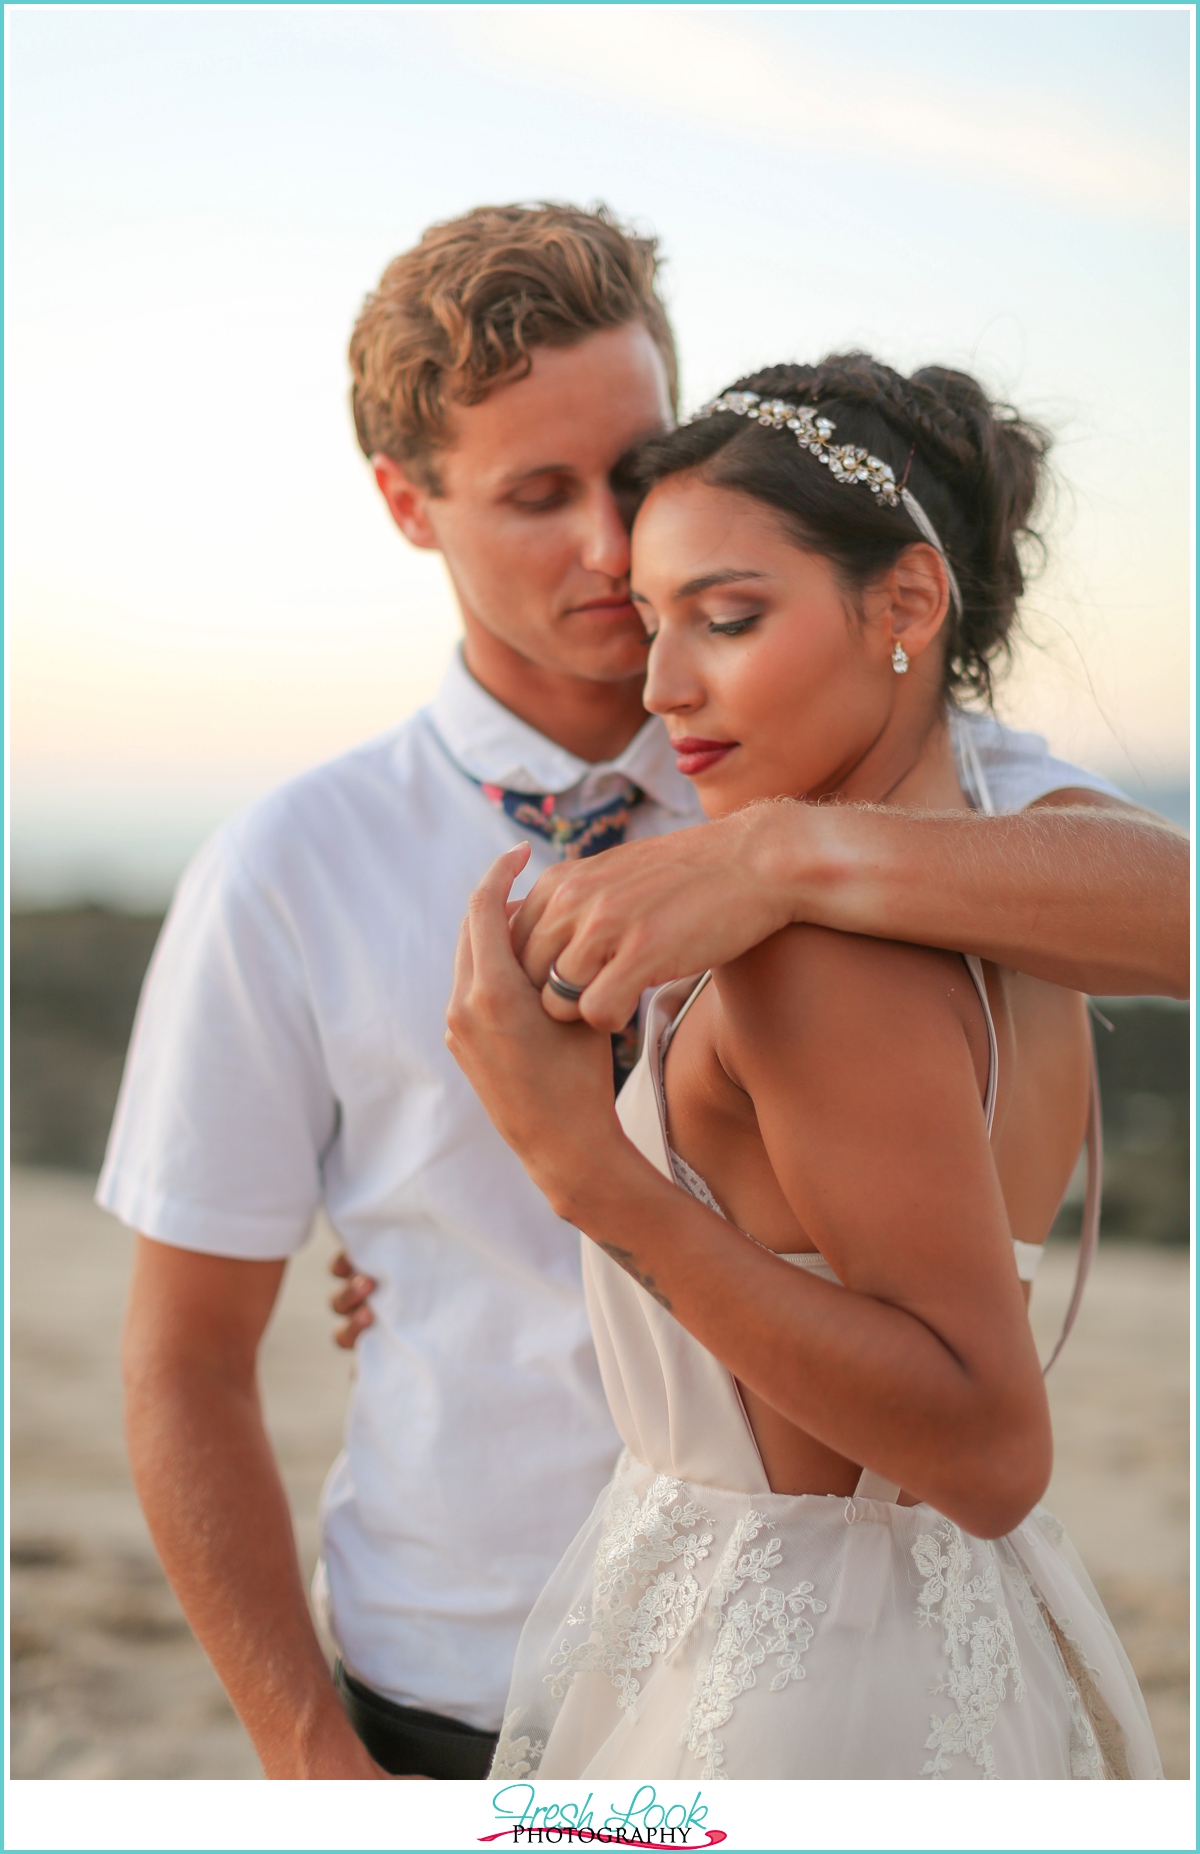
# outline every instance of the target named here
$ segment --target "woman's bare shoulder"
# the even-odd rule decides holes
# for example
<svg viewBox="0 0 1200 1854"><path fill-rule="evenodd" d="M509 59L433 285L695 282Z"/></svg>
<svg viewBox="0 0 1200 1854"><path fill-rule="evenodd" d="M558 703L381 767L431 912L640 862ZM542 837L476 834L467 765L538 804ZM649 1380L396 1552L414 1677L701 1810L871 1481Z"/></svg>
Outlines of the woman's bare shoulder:
<svg viewBox="0 0 1200 1854"><path fill-rule="evenodd" d="M917 1047L937 1048L948 1036L974 1044L987 1036L980 1003L965 962L959 954L804 924L788 927L713 974L721 1004L722 1041L734 1064L741 1067L753 1051L756 1066L779 1058L789 1066L802 1058L807 1068L815 1057L836 1068L882 1058L889 1050L914 1052Z"/></svg>
<svg viewBox="0 0 1200 1854"><path fill-rule="evenodd" d="M835 930L811 924L788 926L713 974L720 990L732 1007L768 1001L784 1008L793 1000L808 1003L835 998L844 1006L860 998L872 1009L910 994L915 986L924 1000L957 1000L976 996L965 962L959 953Z"/></svg>

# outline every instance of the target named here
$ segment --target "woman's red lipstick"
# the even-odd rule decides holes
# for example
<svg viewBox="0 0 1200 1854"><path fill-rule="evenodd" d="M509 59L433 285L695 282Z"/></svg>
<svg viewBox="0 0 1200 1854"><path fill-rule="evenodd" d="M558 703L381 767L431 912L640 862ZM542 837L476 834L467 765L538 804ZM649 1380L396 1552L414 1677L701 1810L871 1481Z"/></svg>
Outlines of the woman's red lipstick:
<svg viewBox="0 0 1200 1854"><path fill-rule="evenodd" d="M740 743L733 741L723 741L688 736L673 739L671 744L677 757L678 768L685 776L694 777L716 765Z"/></svg>

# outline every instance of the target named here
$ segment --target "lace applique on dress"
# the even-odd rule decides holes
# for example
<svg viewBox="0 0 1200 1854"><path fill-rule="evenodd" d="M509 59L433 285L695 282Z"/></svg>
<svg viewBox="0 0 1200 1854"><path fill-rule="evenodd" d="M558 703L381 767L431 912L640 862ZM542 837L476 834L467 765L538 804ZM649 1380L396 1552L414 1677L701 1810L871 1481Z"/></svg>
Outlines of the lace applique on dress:
<svg viewBox="0 0 1200 1854"><path fill-rule="evenodd" d="M778 1537L753 1543L769 1522L752 1509L735 1524L708 1591L702 1591L693 1570L714 1544L715 1521L700 1506L685 1497L681 1482L659 1474L641 1498L632 1492L614 1496L598 1548L591 1609L574 1611L568 1621L591 1624L588 1640L574 1645L563 1639L544 1680L553 1699L561 1699L578 1674L597 1672L612 1682L618 1706L635 1717L642 1692L638 1676L656 1658L677 1651L706 1612L716 1635L680 1736L703 1762L703 1777L723 1777L724 1750L718 1732L730 1717L739 1695L756 1684L756 1671L769 1656L776 1662L769 1690L777 1692L805 1675L801 1660L814 1634L806 1613L816 1616L827 1608L807 1581L786 1592L772 1586L772 1574L783 1561ZM520 1721L514 1712L505 1722L492 1775L525 1776L537 1768L544 1745L515 1734Z"/></svg>
<svg viewBox="0 0 1200 1854"><path fill-rule="evenodd" d="M684 1639L703 1605L700 1587L692 1572L713 1542L712 1520L697 1504L684 1498L680 1481L659 1474L639 1501L635 1493L615 1495L597 1553L589 1640L573 1646L565 1639L551 1661L553 1672L545 1677L553 1698L560 1699L579 1672L600 1671L612 1681L620 1708L632 1707L640 1692L637 1672Z"/></svg>
<svg viewBox="0 0 1200 1854"><path fill-rule="evenodd" d="M926 1580L918 1600L916 1615L923 1626L932 1626L939 1604L944 1650L951 1664L933 1690L947 1695L956 1709L942 1717L931 1715L931 1731L924 1747L934 1753L919 1774L937 1779L949 1773L953 1756L969 1756L988 1779L996 1776L993 1750L988 1740L1012 1675L1014 1701L1023 1700L1025 1689L1011 1619L1002 1595L993 1549L987 1541L974 1541L985 1554L984 1568L971 1578L972 1550L965 1535L949 1521L943 1521L934 1534L920 1534L910 1549L918 1571Z"/></svg>
<svg viewBox="0 0 1200 1854"><path fill-rule="evenodd" d="M806 1674L800 1658L806 1652L815 1631L803 1612L822 1613L827 1607L809 1582L800 1582L787 1594L771 1585L771 1574L782 1562L779 1538L769 1537L762 1545L746 1550L768 1522L752 1508L738 1522L717 1570L708 1602L720 1618L715 1645L694 1697L684 1729L686 1747L704 1761L701 1776L709 1781L723 1777L724 1747L717 1734L731 1716L739 1695L756 1684L756 1671L768 1656L775 1656L777 1668L769 1687L775 1693ZM749 1582L759 1588L729 1608L729 1602Z"/></svg>
<svg viewBox="0 0 1200 1854"><path fill-rule="evenodd" d="M1004 1552L1023 1617L1034 1639L1040 1643L1058 1672L1070 1722L1069 1758L1072 1780L1102 1780L1106 1774L1101 1748L1059 1641L1061 1634L1043 1599L1011 1545L1002 1540L998 1548ZM1061 1524L1054 1518L1053 1523L1062 1532Z"/></svg>
<svg viewBox="0 0 1200 1854"><path fill-rule="evenodd" d="M513 1736L519 1717L519 1709L514 1709L505 1716L493 1762L489 1774L490 1779L508 1778L517 1779L530 1775L538 1769L545 1746L547 1736L543 1733L534 1737L527 1735Z"/></svg>

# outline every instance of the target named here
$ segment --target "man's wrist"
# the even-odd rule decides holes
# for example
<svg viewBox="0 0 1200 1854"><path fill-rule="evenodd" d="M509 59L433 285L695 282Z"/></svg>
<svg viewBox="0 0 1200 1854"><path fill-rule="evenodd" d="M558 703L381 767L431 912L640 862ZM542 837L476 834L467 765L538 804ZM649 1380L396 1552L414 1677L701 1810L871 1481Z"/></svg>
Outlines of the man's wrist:
<svg viewBox="0 0 1200 1854"><path fill-rule="evenodd" d="M756 804L740 815L746 832L744 851L759 887L771 898L768 906L779 913L778 927L808 921L822 922L835 892L850 880L857 865L855 853L855 825L862 814L845 806L821 806L798 800L774 800Z"/></svg>
<svg viewBox="0 0 1200 1854"><path fill-rule="evenodd" d="M277 1742L272 1734L269 1742L256 1744L266 1777L276 1780L309 1780L374 1779L383 1774L355 1732L331 1686L327 1704L323 1699L307 1719L299 1719L285 1737Z"/></svg>

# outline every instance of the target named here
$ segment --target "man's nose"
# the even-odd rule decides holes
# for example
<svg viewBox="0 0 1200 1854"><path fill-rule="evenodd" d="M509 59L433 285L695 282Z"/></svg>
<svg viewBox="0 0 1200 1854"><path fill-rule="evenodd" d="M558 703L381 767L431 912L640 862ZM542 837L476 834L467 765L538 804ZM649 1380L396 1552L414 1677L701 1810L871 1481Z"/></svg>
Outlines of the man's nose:
<svg viewBox="0 0 1200 1854"><path fill-rule="evenodd" d="M630 567L630 537L620 508L609 486L605 484L586 503L584 517L585 523L580 554L581 562L587 570L603 574L615 580L627 579Z"/></svg>

